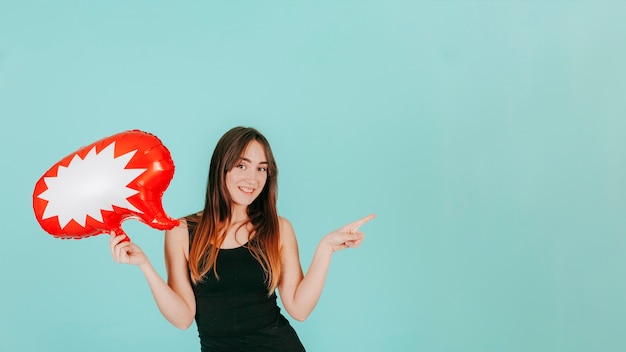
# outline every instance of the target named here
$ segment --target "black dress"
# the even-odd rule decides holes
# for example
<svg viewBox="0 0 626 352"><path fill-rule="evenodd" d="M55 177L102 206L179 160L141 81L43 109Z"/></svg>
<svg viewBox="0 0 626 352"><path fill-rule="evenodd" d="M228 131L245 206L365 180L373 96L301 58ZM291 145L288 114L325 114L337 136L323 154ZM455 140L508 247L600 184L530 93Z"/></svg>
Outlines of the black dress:
<svg viewBox="0 0 626 352"><path fill-rule="evenodd" d="M195 318L200 338L202 352L233 351L246 351L299 352L305 350L296 333L287 320L281 313L276 301L277 298L275 292L268 296L264 272L260 264L252 255L246 245L231 249L220 249L216 265L219 281L215 276L213 270L209 271L199 283L192 285L196 302L196 314ZM190 240L196 228L189 223Z"/></svg>

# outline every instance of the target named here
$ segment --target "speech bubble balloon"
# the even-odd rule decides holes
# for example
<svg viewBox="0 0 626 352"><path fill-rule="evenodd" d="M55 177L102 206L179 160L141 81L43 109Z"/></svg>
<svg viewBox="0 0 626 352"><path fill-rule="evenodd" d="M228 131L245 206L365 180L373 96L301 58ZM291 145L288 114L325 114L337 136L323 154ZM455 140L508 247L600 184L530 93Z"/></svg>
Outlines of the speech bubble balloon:
<svg viewBox="0 0 626 352"><path fill-rule="evenodd" d="M50 168L37 182L33 194L33 207L36 218L43 229L54 237L65 239L79 239L113 231L119 234L125 234L121 227L122 222L133 217L156 229L165 230L178 225L178 220L170 218L163 209L162 197L174 174L174 164L169 151L155 135L138 130L130 130L107 137L81 148L65 157Z"/></svg>

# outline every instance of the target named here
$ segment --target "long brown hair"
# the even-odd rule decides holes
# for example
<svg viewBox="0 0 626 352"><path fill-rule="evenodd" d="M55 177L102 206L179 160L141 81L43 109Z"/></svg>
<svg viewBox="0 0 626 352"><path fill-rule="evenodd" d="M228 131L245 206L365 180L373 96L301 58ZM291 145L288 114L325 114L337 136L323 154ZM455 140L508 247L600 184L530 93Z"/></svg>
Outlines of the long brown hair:
<svg viewBox="0 0 626 352"><path fill-rule="evenodd" d="M217 143L210 162L204 209L202 213L195 216L188 216L188 222L197 223L194 235L190 245L189 264L191 278L194 283L200 282L205 274L212 269L216 277L219 277L216 265L218 253L230 225L232 206L233 202L227 189L225 179L226 173L236 166L250 142L256 140L263 146L268 163L266 183L260 194L247 208L249 222L253 228L247 246L249 250L261 265L266 275L266 282L268 289L268 294L272 294L278 283L280 276L280 253L279 222L276 205L277 197L277 166L268 141L260 132L253 128L243 127L235 127L224 134Z"/></svg>

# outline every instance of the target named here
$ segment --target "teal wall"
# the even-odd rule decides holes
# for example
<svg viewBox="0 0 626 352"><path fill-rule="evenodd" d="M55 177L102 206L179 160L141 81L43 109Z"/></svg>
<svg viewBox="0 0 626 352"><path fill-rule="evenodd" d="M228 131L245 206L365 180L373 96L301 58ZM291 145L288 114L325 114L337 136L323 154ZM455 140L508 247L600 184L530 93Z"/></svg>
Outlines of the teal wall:
<svg viewBox="0 0 626 352"><path fill-rule="evenodd" d="M178 218L201 208L210 154L220 135L237 124L257 127L270 139L279 164L279 210L295 227L305 270L322 235L339 226L375 211L379 217L362 228L368 237L360 249L336 253L320 304L305 323L293 323L309 351L520 351L626 351L626 47L626 1L322 1L318 2L100 1L12 1L0 1L0 139L3 165L1 219L4 227L0 247L0 351L198 351L195 327L180 332L162 318L138 269L111 262L106 235L78 241L63 241L50 237L37 225L30 202L35 181L54 163L77 148L120 131L137 128L157 134L172 153L177 172L163 200L169 214ZM134 220L123 225L163 274L162 233Z"/></svg>

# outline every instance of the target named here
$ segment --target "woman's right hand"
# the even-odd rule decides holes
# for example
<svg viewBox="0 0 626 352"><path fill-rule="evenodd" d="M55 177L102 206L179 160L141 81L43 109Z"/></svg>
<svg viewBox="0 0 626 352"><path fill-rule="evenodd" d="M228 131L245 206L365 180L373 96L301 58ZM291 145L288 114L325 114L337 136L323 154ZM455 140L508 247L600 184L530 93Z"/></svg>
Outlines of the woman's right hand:
<svg viewBox="0 0 626 352"><path fill-rule="evenodd" d="M138 265L139 266L148 262L148 258L147 257L140 247L130 241L124 241L127 236L123 234L117 235L113 230L110 234L110 249L114 261L118 263Z"/></svg>

